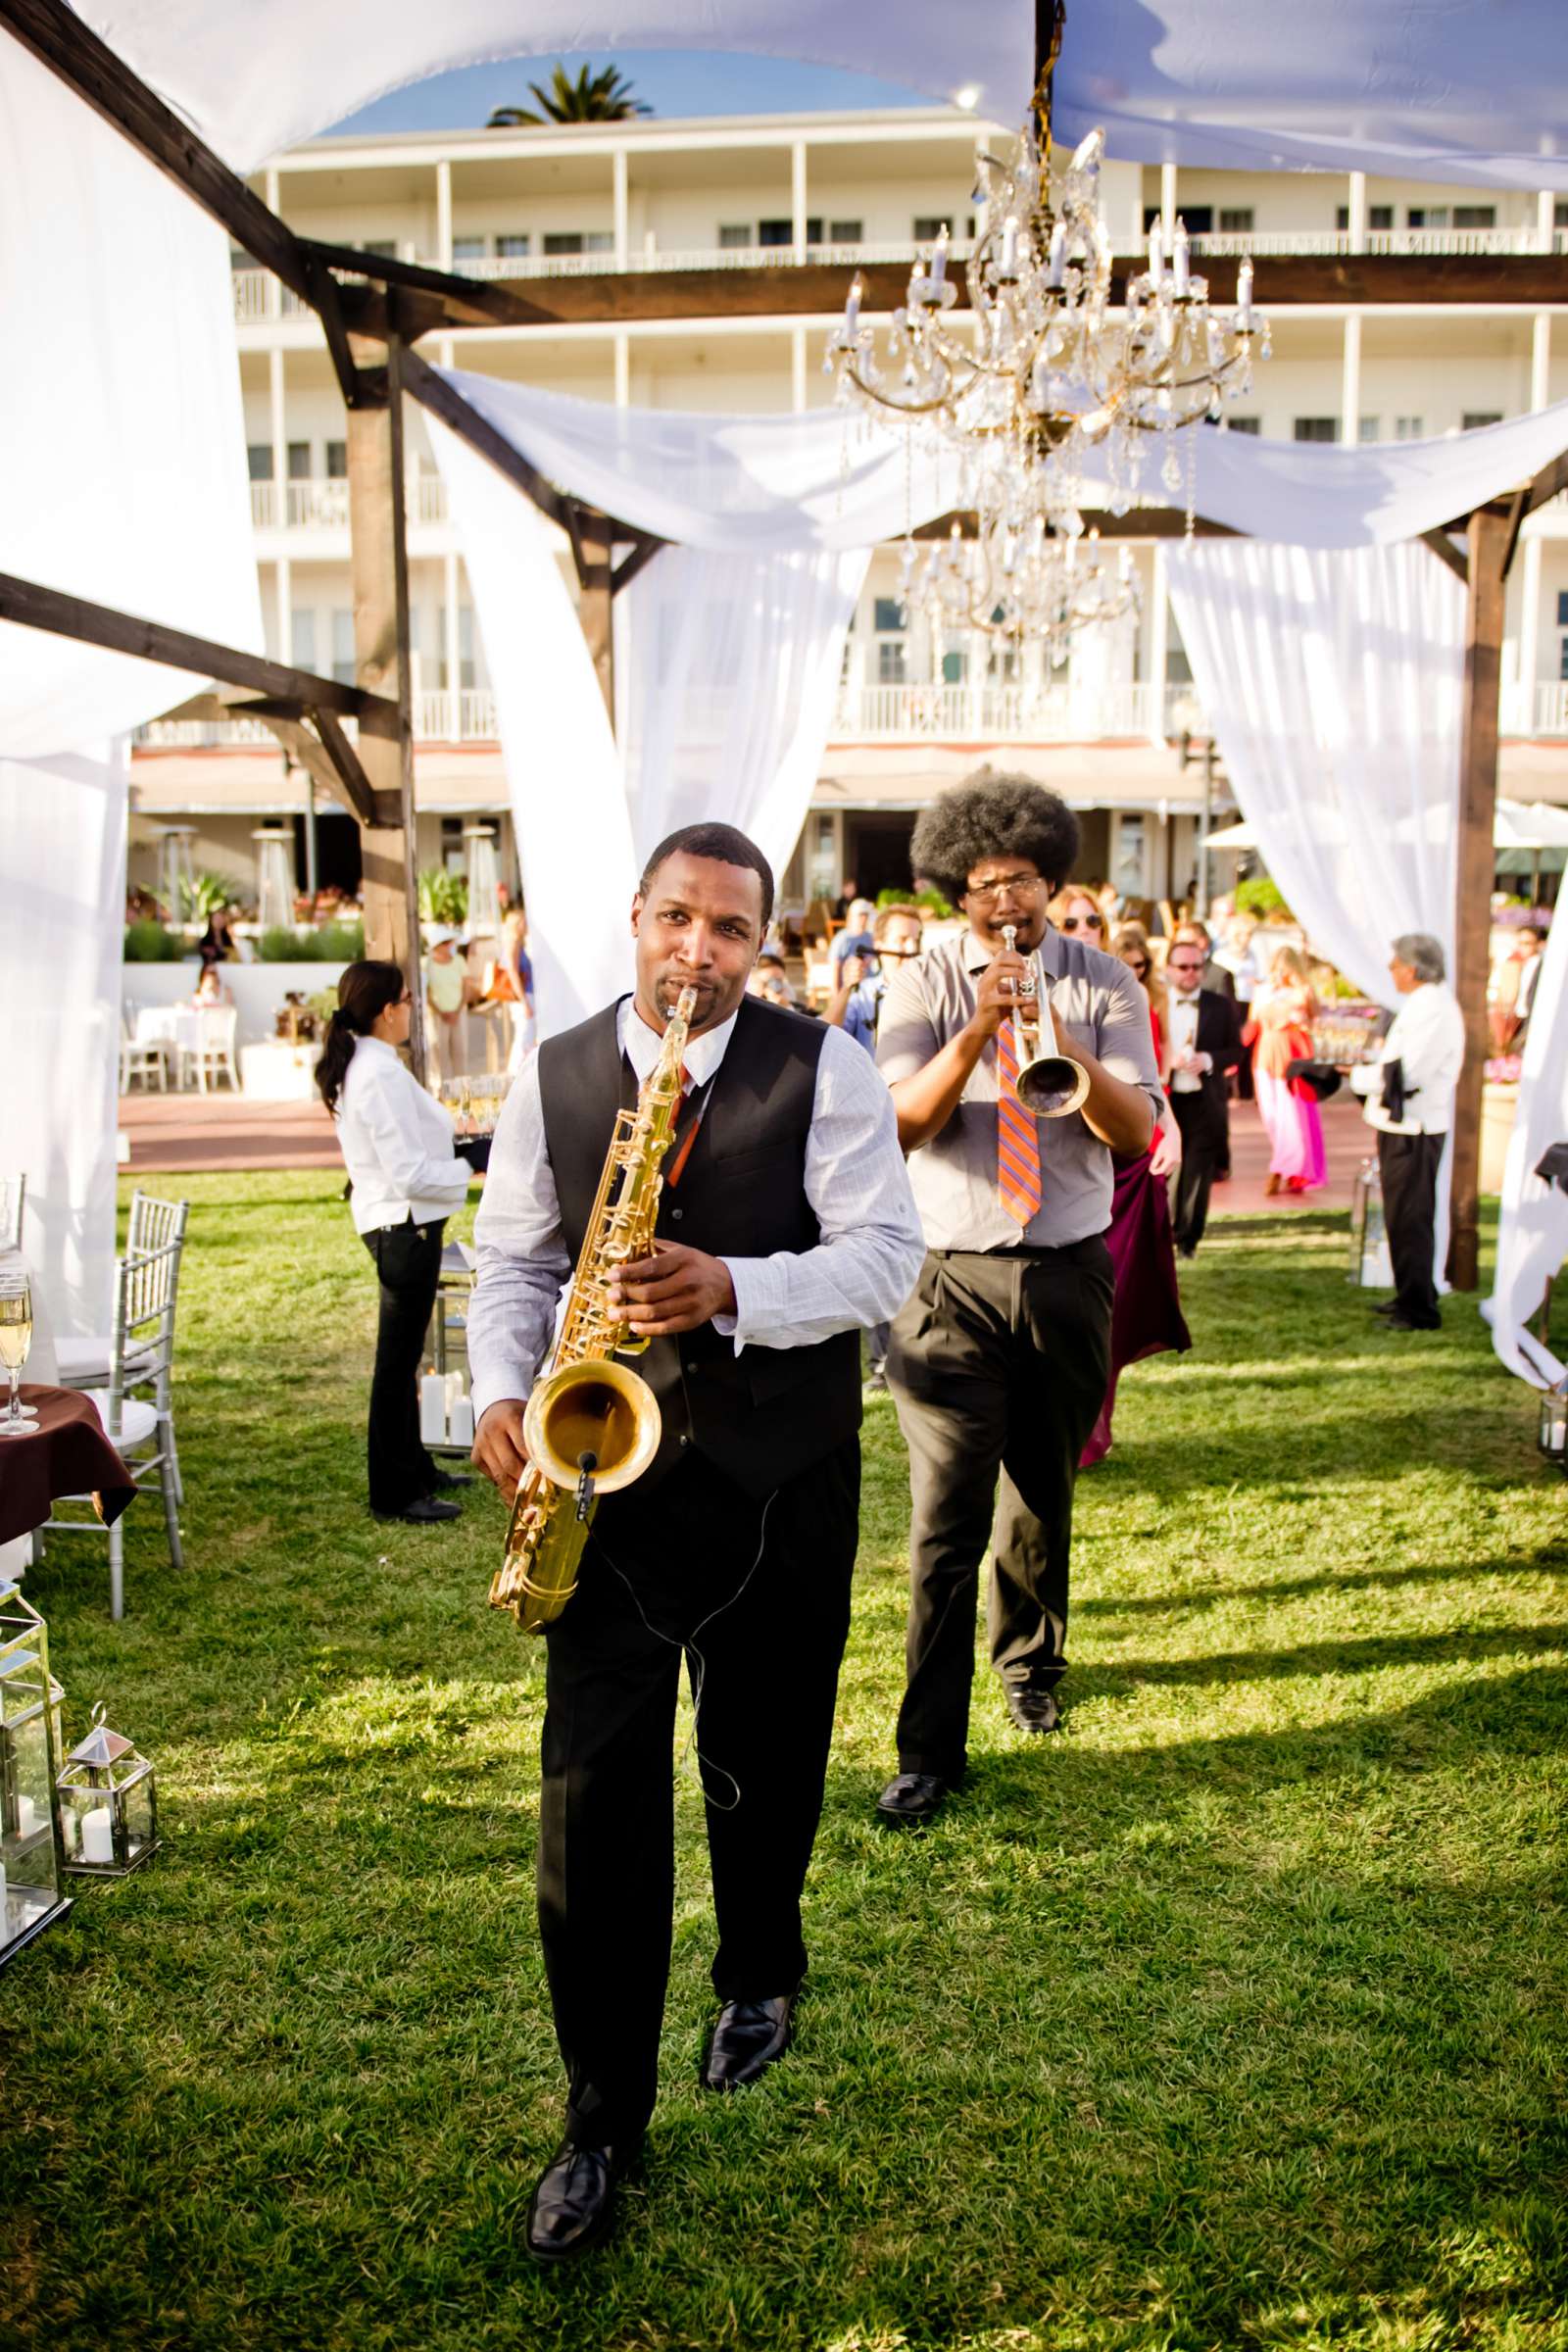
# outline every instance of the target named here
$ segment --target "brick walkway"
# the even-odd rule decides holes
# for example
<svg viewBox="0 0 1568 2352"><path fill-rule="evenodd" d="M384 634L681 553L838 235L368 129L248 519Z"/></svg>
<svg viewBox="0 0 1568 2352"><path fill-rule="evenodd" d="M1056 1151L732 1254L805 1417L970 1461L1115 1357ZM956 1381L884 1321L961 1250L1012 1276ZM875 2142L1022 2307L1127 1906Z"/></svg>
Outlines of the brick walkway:
<svg viewBox="0 0 1568 2352"><path fill-rule="evenodd" d="M341 1160L330 1120L319 1103L256 1102L224 1093L204 1097L137 1093L121 1100L121 1126L130 1143L129 1172L134 1175L171 1172L341 1167ZM1344 1092L1323 1107L1329 1184L1303 1200L1285 1195L1268 1200L1263 1189L1267 1171L1267 1143L1254 1104L1232 1104L1233 1178L1214 1192L1213 1214L1290 1213L1298 1208L1345 1208L1349 1202L1355 1171L1368 1146L1356 1102Z"/></svg>

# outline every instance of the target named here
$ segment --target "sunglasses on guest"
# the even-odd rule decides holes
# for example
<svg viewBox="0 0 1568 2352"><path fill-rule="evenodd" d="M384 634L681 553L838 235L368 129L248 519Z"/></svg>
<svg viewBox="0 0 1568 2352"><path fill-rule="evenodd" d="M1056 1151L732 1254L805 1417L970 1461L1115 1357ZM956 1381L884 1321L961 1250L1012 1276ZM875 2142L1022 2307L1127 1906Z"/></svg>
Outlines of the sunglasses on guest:
<svg viewBox="0 0 1568 2352"><path fill-rule="evenodd" d="M1089 930L1102 931L1104 926L1103 917L1096 912L1085 915L1071 915L1064 917L1059 927L1063 933L1073 933L1081 928Z"/></svg>

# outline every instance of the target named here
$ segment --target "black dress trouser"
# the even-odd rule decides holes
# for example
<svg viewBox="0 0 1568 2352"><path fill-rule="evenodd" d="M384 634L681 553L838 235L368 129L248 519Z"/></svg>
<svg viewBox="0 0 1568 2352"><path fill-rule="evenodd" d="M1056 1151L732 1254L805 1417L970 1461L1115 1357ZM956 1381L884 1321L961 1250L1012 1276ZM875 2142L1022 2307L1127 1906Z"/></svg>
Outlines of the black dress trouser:
<svg viewBox="0 0 1568 2352"><path fill-rule="evenodd" d="M572 1599L547 1631L548 1665L538 1858L539 1920L557 2033L568 2079L567 2135L582 2145L636 2139L653 2110L674 1910L672 1740L682 1656L691 1678L718 1939L711 1977L719 2001L771 1998L793 1991L807 1968L800 1903L822 1799L858 1539L860 1448L855 1438L762 1498L749 1496L710 1461L694 1453L650 1491L635 1487L601 1502Z"/></svg>
<svg viewBox="0 0 1568 2352"><path fill-rule="evenodd" d="M1104 1239L1094 1237L1056 1250L928 1253L915 1291L893 1324L887 1371L909 1454L912 1509L906 1688L898 1724L899 1769L956 1779L964 1769L979 1567L990 1540L994 1553L987 1624L993 1664L1004 1681L1050 1688L1064 1673L1073 1497L1078 1462L1107 1394L1114 1278Z"/></svg>
<svg viewBox="0 0 1568 2352"><path fill-rule="evenodd" d="M1195 1251L1205 1231L1211 1189L1216 1170L1228 1162L1228 1129L1223 1112L1216 1121L1213 1105L1203 1092L1172 1092L1168 1100L1182 1140L1182 1161L1177 1177L1172 1205L1173 1234L1178 1250Z"/></svg>
<svg viewBox="0 0 1568 2352"><path fill-rule="evenodd" d="M1441 1325L1435 1271L1437 1179L1446 1136L1440 1134L1397 1134L1378 1130L1378 1158L1385 1219L1396 1288L1396 1307L1408 1320L1429 1328Z"/></svg>
<svg viewBox="0 0 1568 2352"><path fill-rule="evenodd" d="M377 1269L380 1289L376 1348L369 1400L368 1454L369 1503L372 1511L395 1513L433 1491L437 1468L420 1439L417 1377L439 1281L445 1220L416 1226L411 1217L401 1225L369 1232L361 1237Z"/></svg>

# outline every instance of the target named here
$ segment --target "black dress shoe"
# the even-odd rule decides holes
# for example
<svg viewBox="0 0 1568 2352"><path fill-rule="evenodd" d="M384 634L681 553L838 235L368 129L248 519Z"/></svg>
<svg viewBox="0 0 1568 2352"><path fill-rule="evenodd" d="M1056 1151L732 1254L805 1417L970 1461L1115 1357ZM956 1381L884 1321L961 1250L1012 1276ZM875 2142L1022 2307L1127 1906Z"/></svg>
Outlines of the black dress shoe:
<svg viewBox="0 0 1568 2352"><path fill-rule="evenodd" d="M376 1512L372 1515L383 1522L403 1522L417 1525L435 1524L455 1520L461 1516L461 1508L457 1503L441 1500L436 1495L415 1498L400 1511Z"/></svg>
<svg viewBox="0 0 1568 2352"><path fill-rule="evenodd" d="M920 1827L936 1816L954 1784L941 1776L916 1773L899 1773L886 1787L877 1801L877 1816L889 1826Z"/></svg>
<svg viewBox="0 0 1568 2352"><path fill-rule="evenodd" d="M1044 1735L1056 1730L1059 1720L1059 1712L1054 1690L1030 1685L1009 1683L1004 1685L1006 1707L1013 1724L1024 1733Z"/></svg>
<svg viewBox="0 0 1568 2352"><path fill-rule="evenodd" d="M703 2087L717 2091L734 2090L756 2082L789 2047L796 1991L756 2001L733 2001L722 2004L700 2074Z"/></svg>
<svg viewBox="0 0 1568 2352"><path fill-rule="evenodd" d="M452 1490L471 1487L479 1483L474 1475L464 1473L453 1473L438 1467L434 1470L432 1493L439 1494Z"/></svg>
<svg viewBox="0 0 1568 2352"><path fill-rule="evenodd" d="M1391 1299L1374 1304L1371 1311L1376 1315L1383 1318L1389 1318L1399 1312L1396 1300Z"/></svg>
<svg viewBox="0 0 1568 2352"><path fill-rule="evenodd" d="M1414 1332L1428 1332L1441 1331L1443 1327L1441 1317L1435 1316L1429 1319L1416 1319L1396 1310L1387 1316L1386 1323L1388 1329Z"/></svg>
<svg viewBox="0 0 1568 2352"><path fill-rule="evenodd" d="M589 2249L608 2235L613 2217L613 2188L637 2153L636 2148L579 2146L564 2139L537 2183L528 2210L525 2237L526 2250L534 2259L547 2263L568 2259Z"/></svg>

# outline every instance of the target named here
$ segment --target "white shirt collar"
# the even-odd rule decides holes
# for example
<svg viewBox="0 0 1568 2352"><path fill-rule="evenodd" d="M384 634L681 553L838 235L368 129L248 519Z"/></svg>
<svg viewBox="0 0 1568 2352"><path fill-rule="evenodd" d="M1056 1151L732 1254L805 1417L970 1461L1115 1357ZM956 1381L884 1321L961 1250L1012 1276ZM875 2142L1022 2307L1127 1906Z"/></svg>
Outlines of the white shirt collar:
<svg viewBox="0 0 1568 2352"><path fill-rule="evenodd" d="M1190 1014L1196 1019L1200 1006L1200 991L1197 990L1185 996L1174 988L1169 991L1169 1000L1173 1017Z"/></svg>
<svg viewBox="0 0 1568 2352"><path fill-rule="evenodd" d="M657 1065L662 1042L661 1035L650 1028L636 1008L633 997L622 999L617 1015L617 1039L620 1047L641 1085ZM689 1040L683 1064L693 1086L705 1085L713 1075L722 1061L738 1016L738 1010L714 1030L707 1031Z"/></svg>

